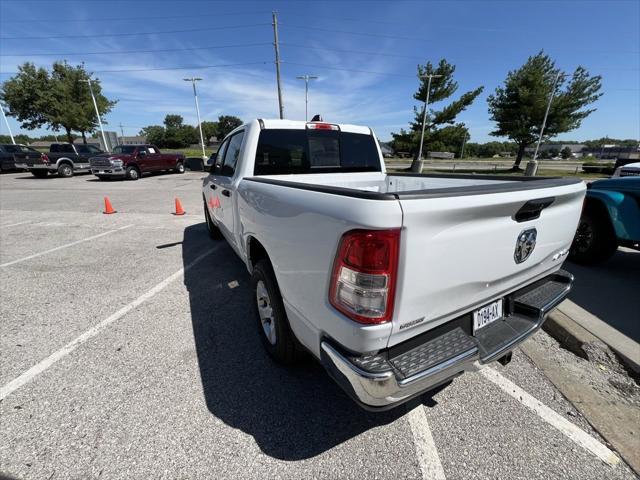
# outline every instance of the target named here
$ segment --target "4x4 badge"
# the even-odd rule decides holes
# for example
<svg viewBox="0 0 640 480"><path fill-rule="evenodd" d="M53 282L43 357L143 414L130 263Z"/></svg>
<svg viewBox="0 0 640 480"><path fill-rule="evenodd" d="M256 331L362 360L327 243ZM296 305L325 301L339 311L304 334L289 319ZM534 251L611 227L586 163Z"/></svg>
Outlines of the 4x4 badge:
<svg viewBox="0 0 640 480"><path fill-rule="evenodd" d="M517 264L524 262L531 254L535 248L537 236L537 231L534 227L523 231L518 235L516 243L514 255L514 259Z"/></svg>

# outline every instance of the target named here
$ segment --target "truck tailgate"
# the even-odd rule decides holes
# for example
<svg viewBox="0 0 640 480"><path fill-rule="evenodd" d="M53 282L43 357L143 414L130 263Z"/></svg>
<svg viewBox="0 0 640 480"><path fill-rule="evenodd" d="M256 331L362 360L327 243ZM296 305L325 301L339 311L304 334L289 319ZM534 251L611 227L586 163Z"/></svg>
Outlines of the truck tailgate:
<svg viewBox="0 0 640 480"><path fill-rule="evenodd" d="M389 347L479 307L560 268L573 238L580 215L585 189L583 182L536 189L529 188L519 191L450 196L445 193L441 196L413 194L399 197L403 215L403 229L401 237L401 253L395 313ZM517 243L523 233L533 229L536 235L535 247L524 261L517 263L515 252Z"/></svg>

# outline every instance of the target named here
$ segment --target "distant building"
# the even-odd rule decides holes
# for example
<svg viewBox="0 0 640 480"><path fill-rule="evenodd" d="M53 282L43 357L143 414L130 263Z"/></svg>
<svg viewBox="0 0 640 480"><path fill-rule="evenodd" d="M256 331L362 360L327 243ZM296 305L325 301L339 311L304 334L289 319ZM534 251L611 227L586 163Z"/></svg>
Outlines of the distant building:
<svg viewBox="0 0 640 480"><path fill-rule="evenodd" d="M585 144L550 144L541 144L538 151L538 155L544 152L555 151L559 153L565 148L569 148L574 158L580 157L584 155L584 149L587 149ZM525 148L525 154L532 157L535 151L535 146Z"/></svg>
<svg viewBox="0 0 640 480"><path fill-rule="evenodd" d="M126 145L135 145L146 144L148 139L144 136L122 136L117 140L119 140L119 144Z"/></svg>
<svg viewBox="0 0 640 480"><path fill-rule="evenodd" d="M454 159L455 155L453 152L427 152L427 158L438 159Z"/></svg>
<svg viewBox="0 0 640 480"><path fill-rule="evenodd" d="M637 161L640 160L640 145L635 147L622 147L615 145L603 145L602 147L596 148L588 148L583 151L584 155L590 155L598 158L602 160L633 160Z"/></svg>

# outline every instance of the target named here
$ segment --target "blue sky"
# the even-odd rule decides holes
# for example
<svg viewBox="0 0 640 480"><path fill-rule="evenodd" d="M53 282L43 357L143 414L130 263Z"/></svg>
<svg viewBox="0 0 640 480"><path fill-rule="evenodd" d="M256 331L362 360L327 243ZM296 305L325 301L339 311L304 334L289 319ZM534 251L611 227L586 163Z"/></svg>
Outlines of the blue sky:
<svg viewBox="0 0 640 480"><path fill-rule="evenodd" d="M578 64L603 77L603 96L596 104L597 111L584 121L582 127L559 138L583 140L605 136L640 139L640 1L450 1L446 2L320 1L109 1L56 1L0 0L0 47L0 80L5 80L18 64L28 60L45 67L58 58L84 64L102 80L105 95L120 101L107 117L109 130L117 130L122 122L126 136L136 134L142 126L161 123L166 113L181 113L187 123L197 124L191 86L181 79L194 75L204 78L198 85L203 120L215 120L219 114L234 114L245 120L277 117L277 107L271 11L276 10L279 17L285 118L304 119L304 84L294 77L308 73L321 77L310 86L310 113L321 113L326 120L370 125L382 140L389 140L391 132L407 126L413 115L416 64L445 58L457 66L456 77L460 85L457 95L484 84L485 92L457 119L469 125L473 141L489 141L492 123L487 112L486 98L504 79L508 71L518 67L530 56L544 48L563 70L572 71ZM191 67L183 70L118 71L169 67ZM74 38L23 38L70 35ZM14 133L20 130L17 122L10 120ZM165 50L144 53L139 50ZM8 132L2 123L0 133Z"/></svg>

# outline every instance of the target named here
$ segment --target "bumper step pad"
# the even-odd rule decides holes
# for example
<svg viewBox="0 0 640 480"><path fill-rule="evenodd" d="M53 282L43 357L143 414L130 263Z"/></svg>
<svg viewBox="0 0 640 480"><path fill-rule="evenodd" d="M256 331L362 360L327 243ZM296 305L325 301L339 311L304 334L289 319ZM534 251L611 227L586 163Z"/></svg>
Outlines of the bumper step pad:
<svg viewBox="0 0 640 480"><path fill-rule="evenodd" d="M365 372L378 373L393 371L399 381L411 377L477 348L480 361L484 363L492 361L507 353L520 341L542 325L545 314L565 297L569 292L573 278L568 272L562 270L504 298L514 306L509 315L486 326L471 336L458 326L443 334L389 359L389 350L370 355L347 357L352 364Z"/></svg>
<svg viewBox="0 0 640 480"><path fill-rule="evenodd" d="M477 348L475 339L467 335L462 329L458 327L417 347L389 360L389 362L394 368L399 375L400 379L407 378L453 358L463 353Z"/></svg>

